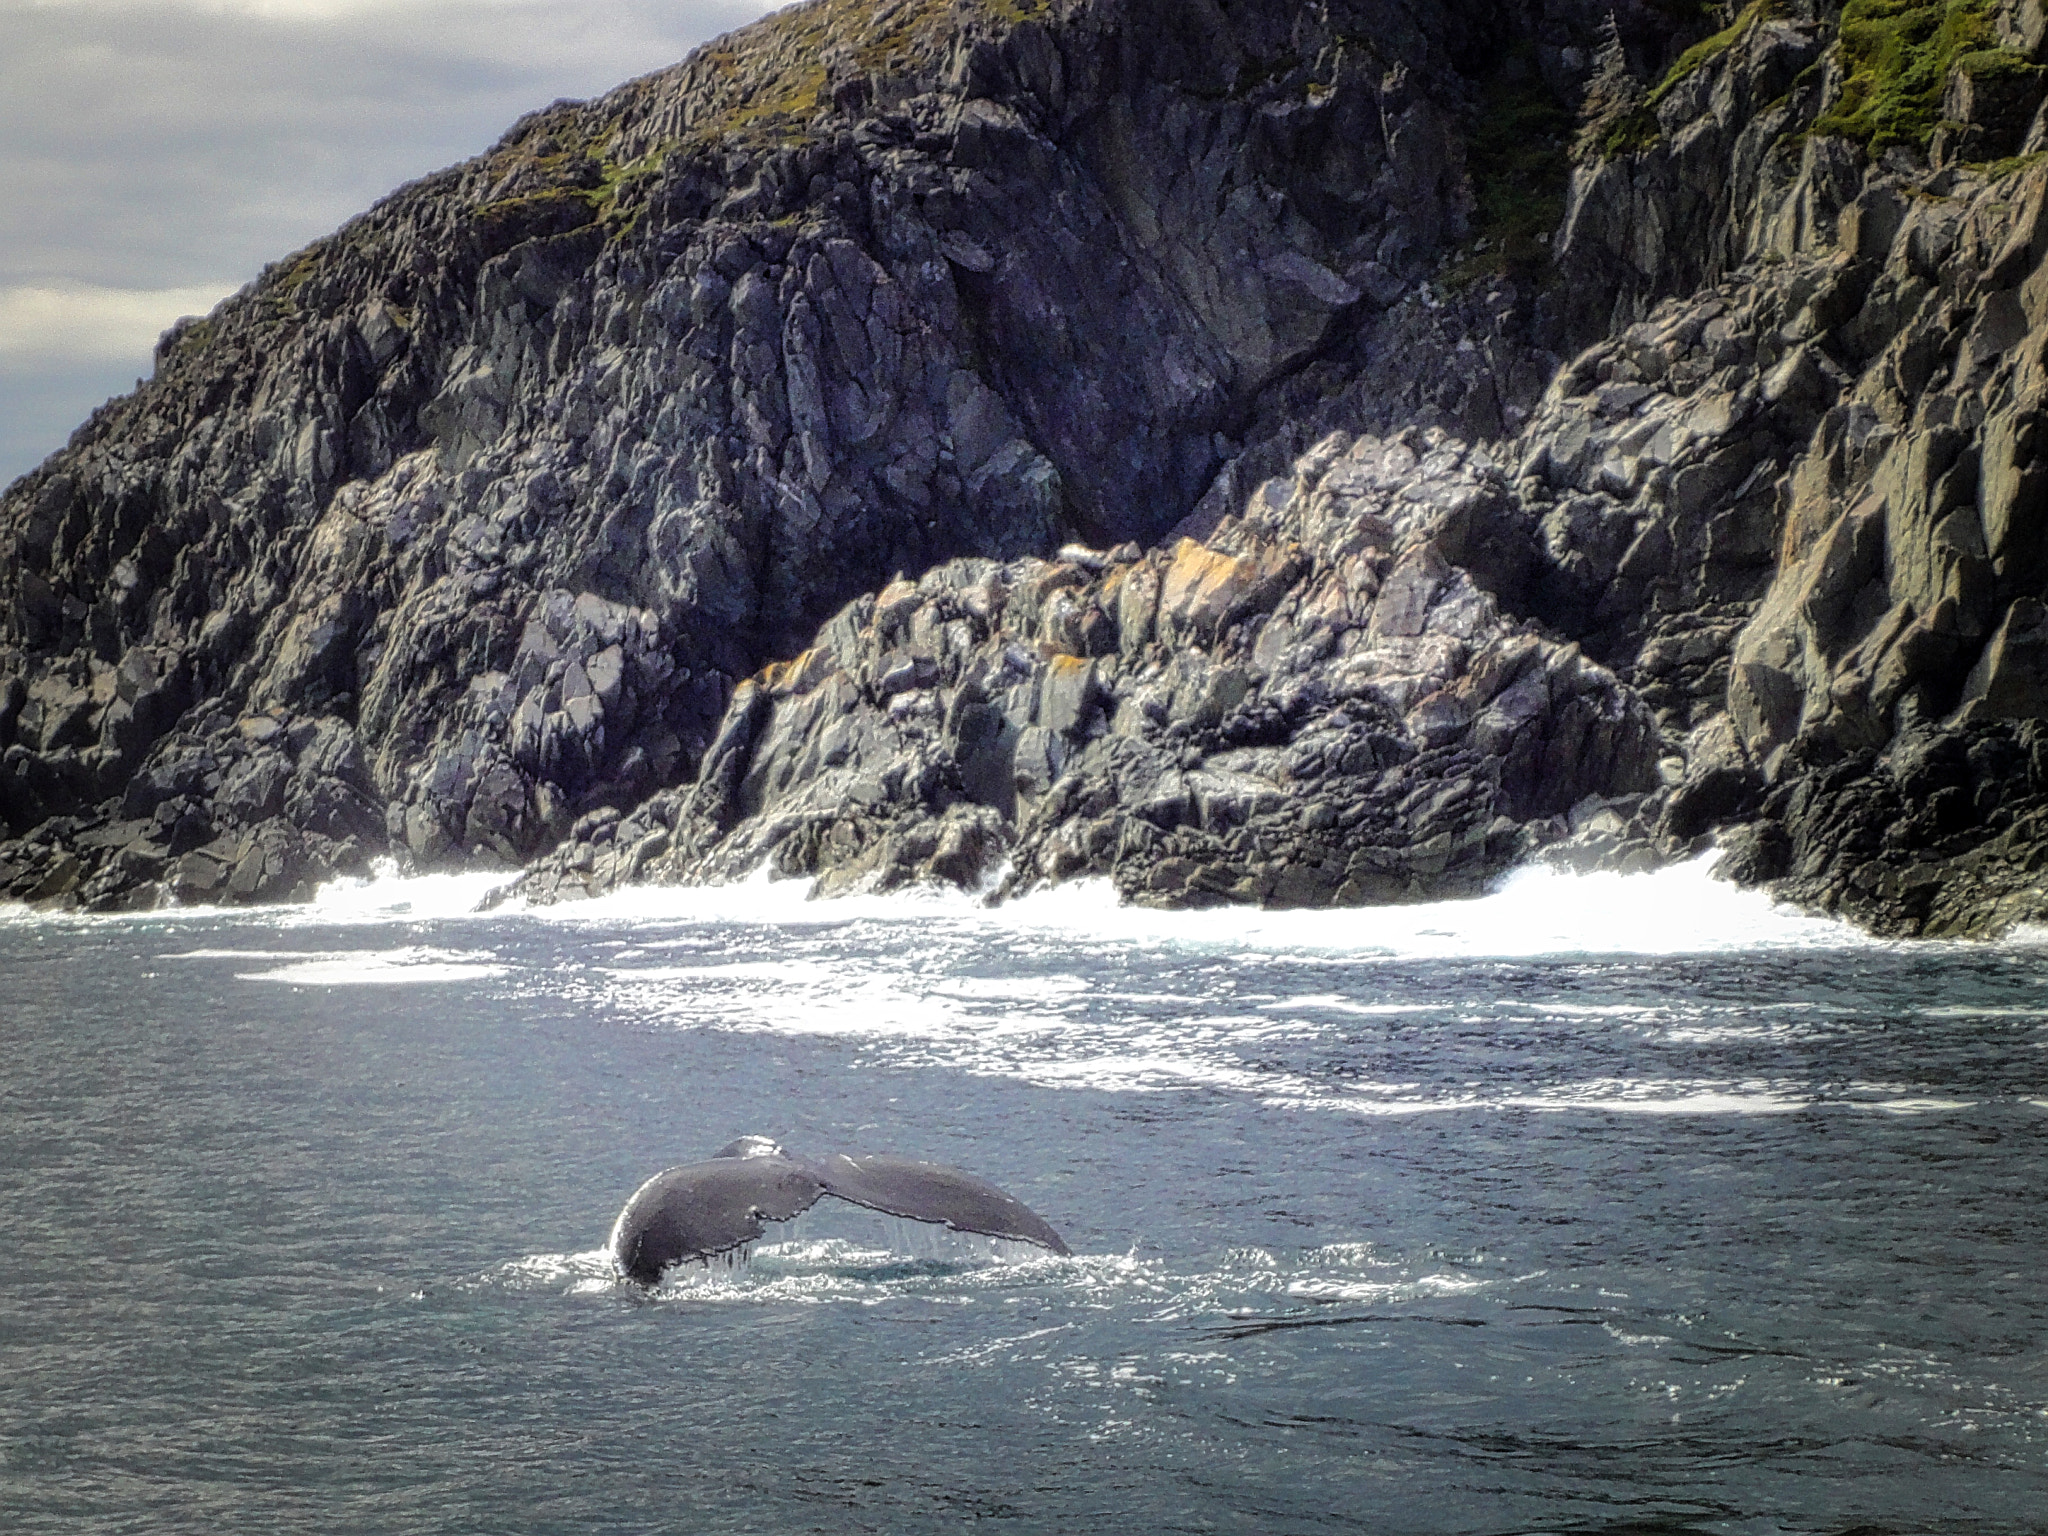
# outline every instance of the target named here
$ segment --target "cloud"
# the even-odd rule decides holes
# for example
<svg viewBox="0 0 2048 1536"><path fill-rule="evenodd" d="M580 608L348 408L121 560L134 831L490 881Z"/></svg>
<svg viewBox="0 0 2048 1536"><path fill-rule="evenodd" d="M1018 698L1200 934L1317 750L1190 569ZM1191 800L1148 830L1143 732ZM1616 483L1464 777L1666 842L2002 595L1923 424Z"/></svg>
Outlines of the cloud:
<svg viewBox="0 0 2048 1536"><path fill-rule="evenodd" d="M40 360L69 364L123 363L149 353L157 337L181 316L207 313L232 290L214 284L143 291L75 285L63 287L19 287L0 290L0 358L18 367Z"/></svg>
<svg viewBox="0 0 2048 1536"><path fill-rule="evenodd" d="M735 0L678 4L641 0L430 0L401 7L378 0L278 0L240 5L121 0L0 1L0 202L10 213L0 244L0 284L82 282L140 288L247 279L262 264L323 233L398 184L486 148L518 115L562 95L585 97L680 58L696 42L768 8Z"/></svg>
<svg viewBox="0 0 2048 1536"><path fill-rule="evenodd" d="M760 0L0 0L0 320L0 481L26 468L63 435L21 447L24 411L48 421L53 393L75 401L74 422L107 393L150 369L150 345L165 323L241 286L264 265L329 231L401 183L486 149L518 116L559 97L591 97L631 77L679 61L696 43L774 8ZM70 362L39 381L27 364L35 356ZM78 372L84 358L104 359L99 371Z"/></svg>

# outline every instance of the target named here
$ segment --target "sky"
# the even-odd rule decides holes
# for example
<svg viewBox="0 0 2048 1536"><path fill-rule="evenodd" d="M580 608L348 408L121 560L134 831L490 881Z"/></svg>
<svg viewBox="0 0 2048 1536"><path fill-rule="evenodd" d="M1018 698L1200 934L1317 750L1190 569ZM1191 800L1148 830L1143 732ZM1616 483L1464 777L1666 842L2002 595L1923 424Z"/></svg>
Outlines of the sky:
<svg viewBox="0 0 2048 1536"><path fill-rule="evenodd" d="M693 45L777 8L764 0L0 0L0 486L36 466L105 398L129 391L150 369L154 339L180 315L204 313L275 260L334 228L403 182L485 150L520 115L562 97L585 98L682 58Z"/></svg>

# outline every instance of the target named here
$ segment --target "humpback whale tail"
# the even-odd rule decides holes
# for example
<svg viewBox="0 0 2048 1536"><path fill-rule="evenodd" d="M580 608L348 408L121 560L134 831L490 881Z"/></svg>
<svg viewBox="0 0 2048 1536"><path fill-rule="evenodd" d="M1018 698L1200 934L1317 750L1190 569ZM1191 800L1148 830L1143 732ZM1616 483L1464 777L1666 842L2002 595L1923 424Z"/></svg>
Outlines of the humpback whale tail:
<svg viewBox="0 0 2048 1536"><path fill-rule="evenodd" d="M1032 1243L1064 1256L1070 1251L1058 1233L1027 1206L988 1182L945 1165L895 1157L834 1154L812 1160L788 1152L769 1138L743 1135L706 1160L668 1169L648 1180L630 1198L615 1223L607 1246L621 1275L650 1286L672 1265L731 1253L764 1236L765 1223L791 1220L827 1196L893 1216L941 1225L957 1231Z"/></svg>

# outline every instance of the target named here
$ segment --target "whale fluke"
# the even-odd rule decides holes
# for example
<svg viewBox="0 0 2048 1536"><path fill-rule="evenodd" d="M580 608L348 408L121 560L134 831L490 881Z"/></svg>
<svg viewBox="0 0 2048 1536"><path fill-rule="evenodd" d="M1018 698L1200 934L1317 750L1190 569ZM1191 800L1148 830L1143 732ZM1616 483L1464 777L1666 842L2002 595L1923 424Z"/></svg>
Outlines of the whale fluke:
<svg viewBox="0 0 2048 1536"><path fill-rule="evenodd" d="M952 1229L994 1237L1031 1242L1064 1256L1070 1251L1058 1233L1031 1209L989 1182L948 1166L888 1156L852 1156L833 1154L809 1165L829 1195L891 1215L944 1225Z"/></svg>
<svg viewBox="0 0 2048 1536"><path fill-rule="evenodd" d="M895 1157L831 1155L814 1161L790 1154L767 1137L747 1136L728 1144L708 1160L668 1169L648 1180L632 1195L615 1223L608 1246L622 1276L650 1286L673 1264L711 1259L761 1239L768 1223L791 1220L827 1195L890 1215L992 1237L1029 1242L1065 1256L1070 1250L1056 1231L1026 1205L984 1180L945 1165Z"/></svg>
<svg viewBox="0 0 2048 1536"><path fill-rule="evenodd" d="M785 1158L770 1155L714 1159L669 1169L646 1182L629 1200L614 1227L609 1246L620 1271L630 1279L652 1285L665 1269L684 1260L710 1258L758 1240L765 1232L764 1222L789 1220L811 1207L825 1193L824 1186L807 1170Z"/></svg>

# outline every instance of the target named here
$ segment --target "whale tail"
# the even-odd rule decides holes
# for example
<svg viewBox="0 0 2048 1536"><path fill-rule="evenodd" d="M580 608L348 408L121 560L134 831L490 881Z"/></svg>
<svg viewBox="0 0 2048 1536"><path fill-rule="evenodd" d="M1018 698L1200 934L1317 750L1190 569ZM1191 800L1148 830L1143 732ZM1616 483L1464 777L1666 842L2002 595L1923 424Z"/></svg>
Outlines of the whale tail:
<svg viewBox="0 0 2048 1536"><path fill-rule="evenodd" d="M889 1156L832 1154L815 1160L793 1155L768 1137L738 1137L706 1160L665 1170L647 1181L632 1195L615 1223L608 1246L619 1272L629 1280L652 1286L674 1264L707 1260L740 1249L764 1236L767 1223L791 1220L827 1196L886 1214L984 1236L1028 1242L1064 1256L1071 1251L1055 1229L1023 1203L987 1181L946 1165Z"/></svg>

